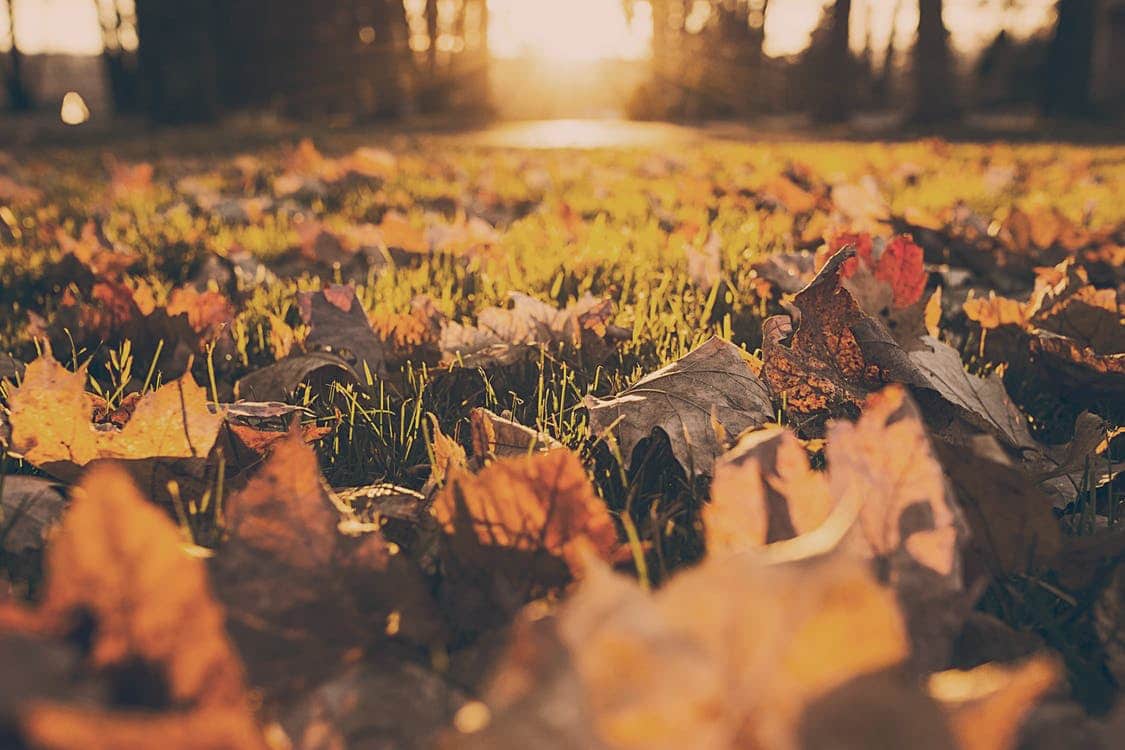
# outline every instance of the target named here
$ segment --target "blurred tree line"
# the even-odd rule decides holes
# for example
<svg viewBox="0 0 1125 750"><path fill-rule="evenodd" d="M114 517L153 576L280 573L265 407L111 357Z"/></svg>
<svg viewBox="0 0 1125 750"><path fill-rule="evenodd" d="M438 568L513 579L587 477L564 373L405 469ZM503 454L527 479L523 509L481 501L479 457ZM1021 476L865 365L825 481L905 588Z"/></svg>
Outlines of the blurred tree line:
<svg viewBox="0 0 1125 750"><path fill-rule="evenodd" d="M1058 0L1054 26L1038 36L1017 41L1003 27L972 68L958 63L943 16L943 0L897 0L891 7L891 29L896 28L906 2L917 3L918 20L913 45L907 50L896 49L893 31L884 49L874 50L870 32L873 5L865 0L827 0L808 48L798 55L776 59L763 54L767 17L772 7L786 0L648 0L653 12L653 77L632 100L631 114L644 118L736 116L758 113L805 111L822 123L842 122L861 110L906 110L914 121L932 123L958 118L967 102L982 106L1033 102L1050 115L1087 116L1095 112L1093 95L1098 26L1107 36L1102 55L1115 55L1117 60L1101 60L1106 69L1119 71L1125 63L1125 3L1118 0ZM867 38L858 52L851 45L852 17L859 12L867 12ZM981 6L992 5L1003 14L1020 10L1020 0L978 0ZM625 0L627 8L634 8L639 0Z"/></svg>
<svg viewBox="0 0 1125 750"><path fill-rule="evenodd" d="M102 30L104 76L117 112L143 112L160 122L206 121L232 109L267 108L298 116L396 117L416 113L488 108L488 0L88 0L96 5ZM651 78L634 96L630 114L647 118L739 117L763 113L805 111L824 123L842 122L859 110L907 110L916 121L935 122L957 118L967 100L979 105L1035 102L1050 115L1085 116L1094 113L1093 80L1110 70L1119 91L1125 44L1125 0L1057 0L1055 26L1040 37L1016 41L1003 28L969 71L955 56L943 15L943 0L896 0L891 9L893 28L907 3L917 3L918 23L911 49L897 50L893 32L884 49L874 50L870 32L859 52L851 42L852 15L873 10L868 0L827 0L808 49L796 56L777 58L764 54L767 15L786 0L604 0L623 3L628 13L647 1L653 21ZM10 109L29 109L35 104L24 78L24 62L18 46L11 43L0 68ZM1009 12L1017 11L1022 0L973 0ZM9 29L14 28L14 0L0 0Z"/></svg>
<svg viewBox="0 0 1125 750"><path fill-rule="evenodd" d="M486 0L94 0L102 30L104 75L116 112L145 113L158 122L209 121L228 111L243 109L274 109L293 116L327 116L342 114L363 118L390 117L452 109L463 111L487 107L488 11ZM20 51L14 43L2 61L10 108L29 109L34 104L22 76ZM12 0L0 0L10 26L14 25Z"/></svg>

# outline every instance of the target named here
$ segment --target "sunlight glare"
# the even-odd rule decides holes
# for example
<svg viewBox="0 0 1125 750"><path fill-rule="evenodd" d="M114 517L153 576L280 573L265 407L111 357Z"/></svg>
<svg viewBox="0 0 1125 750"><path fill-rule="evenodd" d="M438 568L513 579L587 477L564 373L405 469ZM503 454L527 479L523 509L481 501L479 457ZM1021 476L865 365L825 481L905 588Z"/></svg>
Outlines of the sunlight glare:
<svg viewBox="0 0 1125 750"><path fill-rule="evenodd" d="M631 20L618 0L489 0L489 42L493 56L504 58L535 56L562 61L588 61L610 59L641 59L649 55L651 36L651 7L647 1L636 2Z"/></svg>

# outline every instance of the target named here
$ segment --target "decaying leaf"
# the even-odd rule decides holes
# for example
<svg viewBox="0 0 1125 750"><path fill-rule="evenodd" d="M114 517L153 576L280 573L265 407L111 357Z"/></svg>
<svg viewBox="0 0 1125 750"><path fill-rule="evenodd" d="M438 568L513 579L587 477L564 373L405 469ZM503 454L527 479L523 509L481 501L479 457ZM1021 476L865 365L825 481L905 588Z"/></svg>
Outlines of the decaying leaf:
<svg viewBox="0 0 1125 750"><path fill-rule="evenodd" d="M28 365L22 384L12 390L9 398L10 450L48 473L66 479L75 477L82 467L98 459L116 459L134 462L155 459L174 459L186 467L193 462L201 465L213 446L223 421L223 415L208 408L206 392L188 375L166 384L137 400L131 416L121 428L93 424L97 397L85 391L86 373L84 368L76 372L69 371L47 353Z"/></svg>
<svg viewBox="0 0 1125 750"><path fill-rule="evenodd" d="M800 312L801 319L795 330L790 316L774 316L763 322L763 352L765 363L763 373L772 393L791 411L802 416L828 412L841 407L858 408L867 394L881 387L886 378L882 367L873 361L872 352L877 348L888 349L896 346L886 330L862 312L851 295L841 284L840 267L856 255L854 250L845 248L831 258L812 281L794 298L793 303ZM787 346L783 341L791 336Z"/></svg>
<svg viewBox="0 0 1125 750"><path fill-rule="evenodd" d="M772 420L772 406L765 386L754 373L741 349L717 337L709 340L678 360L642 378L613 398L603 400L588 395L584 403L589 411L592 429L597 435L614 434L624 460L630 461L636 446L658 428L667 435L677 460L693 475L710 475L715 458L721 453L727 439Z"/></svg>

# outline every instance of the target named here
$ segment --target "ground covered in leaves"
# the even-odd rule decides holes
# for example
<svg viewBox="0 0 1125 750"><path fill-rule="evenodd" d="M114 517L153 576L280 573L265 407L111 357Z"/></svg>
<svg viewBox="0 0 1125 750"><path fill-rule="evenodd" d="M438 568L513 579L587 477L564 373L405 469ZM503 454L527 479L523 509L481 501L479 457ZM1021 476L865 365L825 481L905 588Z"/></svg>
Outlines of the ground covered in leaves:
<svg viewBox="0 0 1125 750"><path fill-rule="evenodd" d="M576 748L1112 748L1125 732L1125 585L1120 424L1125 410L1125 148L1050 146L700 142L664 150L519 151L433 138L369 144L306 141L240 154L134 156L85 151L0 155L0 441L0 746L36 748Z"/></svg>

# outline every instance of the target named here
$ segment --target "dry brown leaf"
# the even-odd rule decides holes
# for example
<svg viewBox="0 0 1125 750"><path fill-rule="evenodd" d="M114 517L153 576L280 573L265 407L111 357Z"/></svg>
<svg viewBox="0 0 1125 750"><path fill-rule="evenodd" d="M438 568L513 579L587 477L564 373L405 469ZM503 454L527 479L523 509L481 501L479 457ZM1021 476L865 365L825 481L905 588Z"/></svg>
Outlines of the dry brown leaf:
<svg viewBox="0 0 1125 750"><path fill-rule="evenodd" d="M344 535L339 529L346 518L346 509L331 496L322 479L314 450L306 444L299 432L291 431L286 438L275 443L271 455L245 486L225 500L224 507L229 538L228 547L241 554L271 561L281 569L324 581L338 575L340 567L355 563L377 570L385 564L388 553L378 532L364 533L357 540ZM322 594L313 588L301 588L296 581L287 586L276 580L258 581L265 586L277 584L272 593L281 609L288 609L306 597L314 599ZM235 554L223 554L216 559L217 567L232 573L227 563ZM218 578L224 586L229 579L219 574Z"/></svg>
<svg viewBox="0 0 1125 750"><path fill-rule="evenodd" d="M799 415L810 415L832 411L841 407L857 409L868 393L878 389L887 380L883 368L871 360L864 347L896 347L885 329L864 314L841 282L841 267L856 255L854 250L844 249L832 256L813 280L794 298L793 303L800 312L801 319L794 332L792 319L785 315L769 317L763 324L763 372L773 394L789 410ZM786 345L783 340L791 336L790 344Z"/></svg>
<svg viewBox="0 0 1125 750"><path fill-rule="evenodd" d="M298 294L298 304L303 321L310 327L304 343L306 350L312 352L332 353L345 359L354 370L362 376L367 370L373 375L385 375L387 358L386 345L374 332L352 286L332 284L317 292L303 292Z"/></svg>
<svg viewBox="0 0 1125 750"><path fill-rule="evenodd" d="M1062 548L1062 534L1052 510L1052 501L1018 470L977 455L970 450L956 448L938 441L936 445L947 475L953 484L970 530L969 545L977 557L983 573L998 576L1032 572L1053 560Z"/></svg>
<svg viewBox="0 0 1125 750"><path fill-rule="evenodd" d="M230 495L223 504L228 537L210 561L216 591L230 613L231 629L255 683L271 703L292 699L295 692L335 671L346 652L387 636L388 617L396 618L394 636L428 646L441 640L444 627L431 599L428 585L406 555L384 540L377 523L363 522L348 506L327 489L319 472L315 451L294 431L274 445L270 456L244 487Z"/></svg>
<svg viewBox="0 0 1125 750"><path fill-rule="evenodd" d="M1118 399L1124 392L1121 383L1125 382L1125 306L1114 289L1098 289L1091 285L1086 270L1069 258L1054 267L1037 269L1036 285L1027 303L994 296L983 299L971 298L964 303L965 314L984 329L984 349L992 359L1009 362L1023 369L1037 367L1081 399L1092 401Z"/></svg>
<svg viewBox="0 0 1125 750"><path fill-rule="evenodd" d="M487 409L475 408L470 413L470 420L473 455L478 458L515 456L546 451L562 447L562 443L544 433L495 414Z"/></svg>
<svg viewBox="0 0 1125 750"><path fill-rule="evenodd" d="M597 496L578 457L566 448L557 448L544 453L500 459L488 465L476 476L454 467L444 487L435 497L432 510L446 535L470 532L481 545L534 553L543 552L566 561L573 574L581 570L580 552L588 545L598 556L609 559L617 545L616 529L603 501Z"/></svg>
<svg viewBox="0 0 1125 750"><path fill-rule="evenodd" d="M209 409L205 392L188 374L145 395L137 401L132 415L121 429L100 429L93 421L97 398L85 391L86 369L71 373L47 353L28 364L22 384L11 391L9 402L11 435L9 449L36 466L61 478L73 478L82 467L97 459L117 459L135 461L145 459L178 459L203 461L211 450L223 421L223 414Z"/></svg>
<svg viewBox="0 0 1125 750"><path fill-rule="evenodd" d="M584 402L590 414L591 428L599 436L611 431L619 443L623 460L630 463L637 444L651 435L658 427L667 435L677 461L693 475L710 475L715 458L723 451L726 436L736 436L748 429L758 427L772 420L772 406L765 386L753 372L743 351L727 341L714 337L671 364L645 376L613 398L603 400L588 395Z"/></svg>
<svg viewBox="0 0 1125 750"><path fill-rule="evenodd" d="M911 362L916 365L930 387L951 407L956 418L996 437L1007 447L1017 450L1033 448L1036 444L1030 433L1027 420L1010 398L999 374L993 373L983 377L969 373L965 368L957 349L926 335L918 343L918 347L908 355ZM936 422L936 408L931 408L931 420Z"/></svg>

